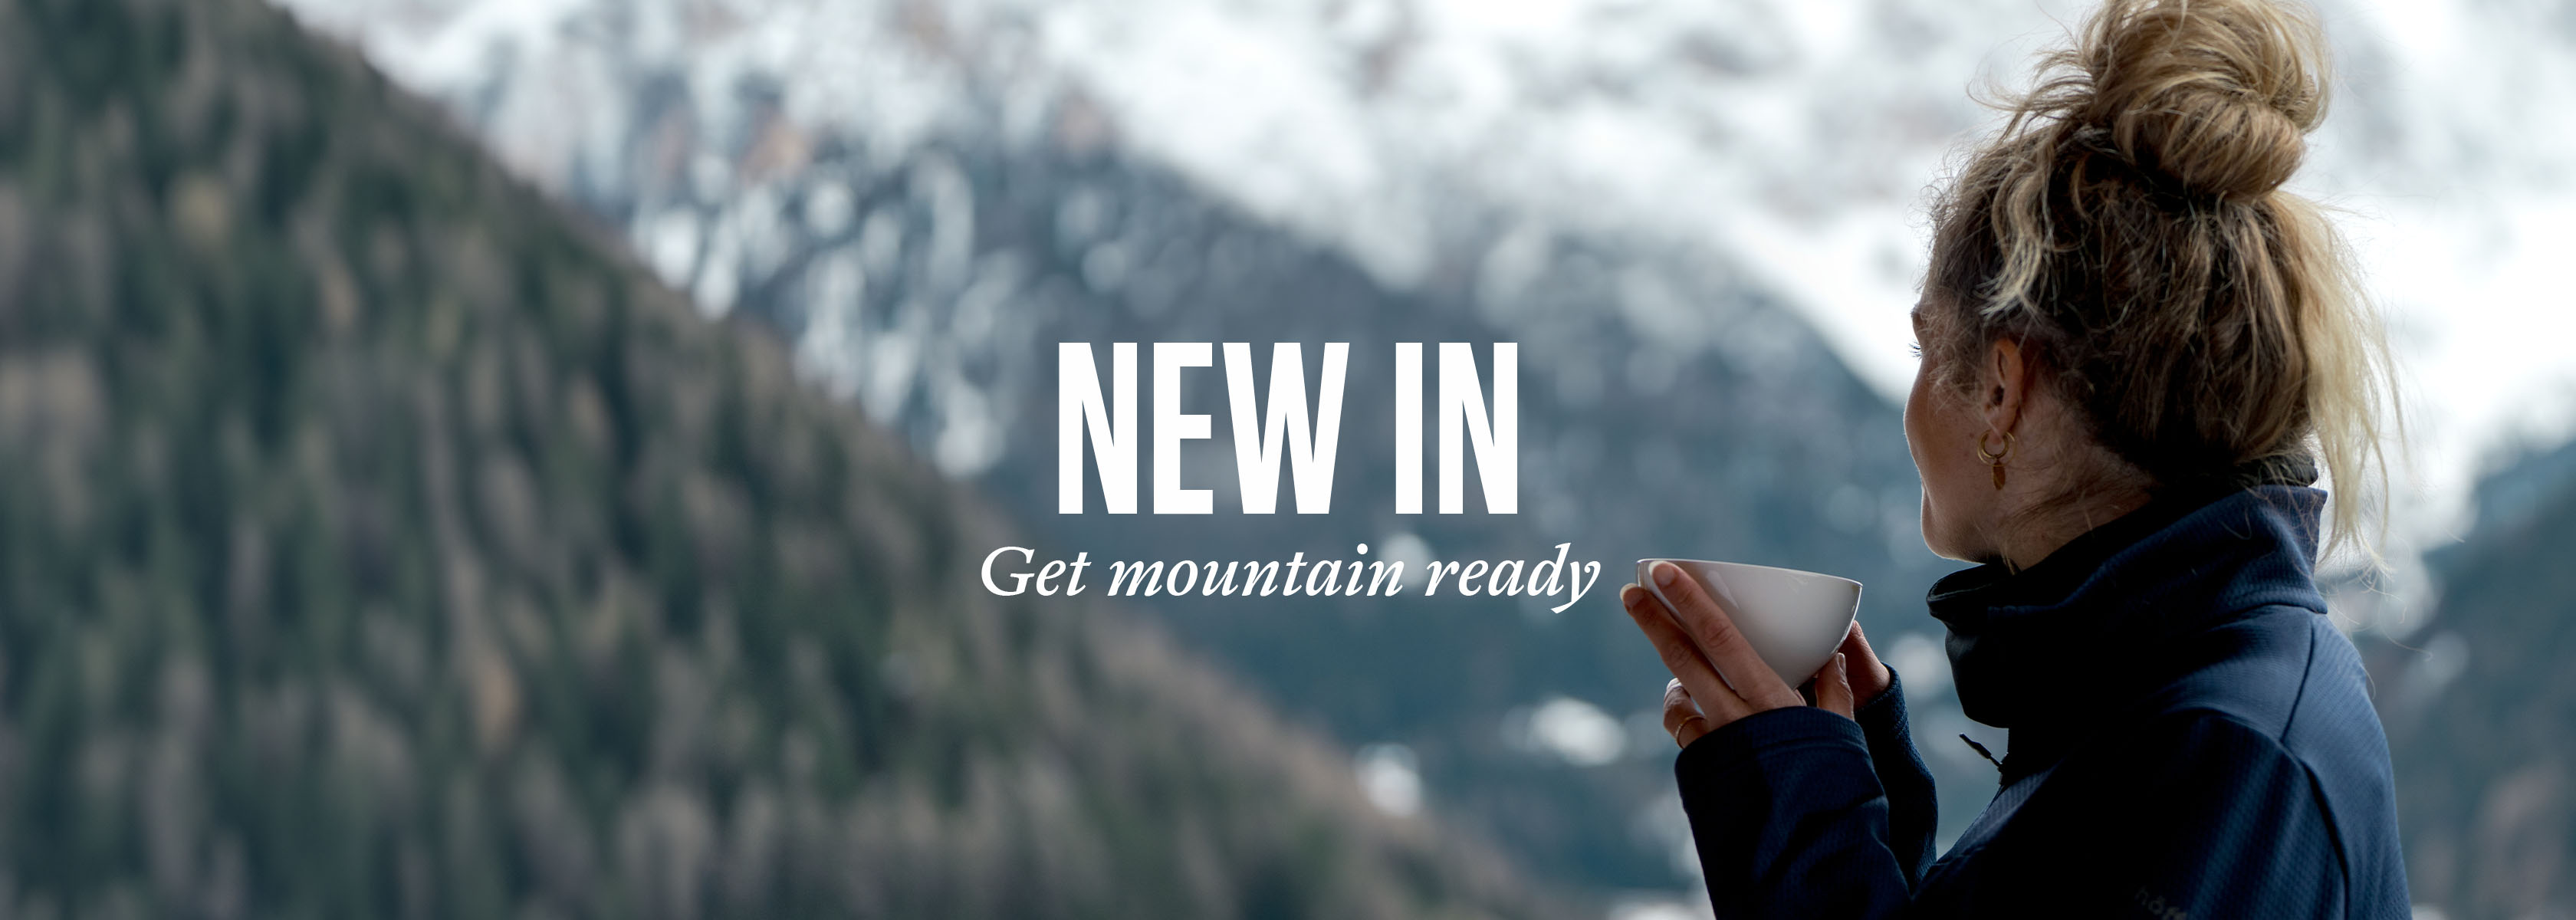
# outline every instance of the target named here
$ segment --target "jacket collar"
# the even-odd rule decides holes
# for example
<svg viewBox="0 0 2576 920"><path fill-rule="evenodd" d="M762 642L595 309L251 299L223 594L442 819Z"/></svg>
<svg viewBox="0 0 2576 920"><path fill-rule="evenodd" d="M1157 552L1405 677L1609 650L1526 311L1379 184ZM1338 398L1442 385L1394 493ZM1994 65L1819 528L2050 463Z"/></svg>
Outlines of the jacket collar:
<svg viewBox="0 0 2576 920"><path fill-rule="evenodd" d="M2168 490L2140 509L2080 536L2032 567L2013 573L1997 562L1954 573L1935 582L1928 599L1932 615L1946 624L1953 680L1965 714L1980 722L2012 730L2004 783L2047 766L2093 723L2173 679L2190 665L2171 653L2173 643L2274 604L2325 610L2312 578L2324 493L2306 485L2314 481L2313 465L2295 462L2251 469L2245 476L2197 488Z"/></svg>

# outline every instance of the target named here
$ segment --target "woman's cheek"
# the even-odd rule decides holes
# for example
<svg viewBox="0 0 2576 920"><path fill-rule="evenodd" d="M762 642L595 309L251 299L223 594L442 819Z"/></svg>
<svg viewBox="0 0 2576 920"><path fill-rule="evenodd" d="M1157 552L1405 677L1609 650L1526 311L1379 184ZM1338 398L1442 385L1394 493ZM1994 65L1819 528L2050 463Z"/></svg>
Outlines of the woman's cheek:
<svg viewBox="0 0 2576 920"><path fill-rule="evenodd" d="M1918 363L1918 373L1904 406L1902 424L1910 456L1916 467L1921 491L1919 531L1927 547L1939 554L1943 543L1939 534L1933 497L1934 470L1927 464L1924 427L1928 424L1925 374L1929 371Z"/></svg>
<svg viewBox="0 0 2576 920"><path fill-rule="evenodd" d="M1918 373L1903 407L1902 426L1911 458L1918 469L1918 477L1928 483L1930 479L1930 471L1925 466L1924 433L1921 429L1927 421L1926 413L1928 409L1926 367L1918 361Z"/></svg>
<svg viewBox="0 0 2576 920"><path fill-rule="evenodd" d="M1937 555L1943 555L1942 542L1938 535L1930 493L1927 487L1923 494L1920 505L1920 525L1921 535L1927 548Z"/></svg>
<svg viewBox="0 0 2576 920"><path fill-rule="evenodd" d="M1958 471L1945 462L1953 457L1938 448L1952 427L1929 390L1933 370L1928 359L1918 367L1918 375L1905 405L1904 426L1910 454L1916 465L1922 489L1920 528L1927 548L1938 555L1960 559L1965 549L1957 538L1959 508L1955 506Z"/></svg>

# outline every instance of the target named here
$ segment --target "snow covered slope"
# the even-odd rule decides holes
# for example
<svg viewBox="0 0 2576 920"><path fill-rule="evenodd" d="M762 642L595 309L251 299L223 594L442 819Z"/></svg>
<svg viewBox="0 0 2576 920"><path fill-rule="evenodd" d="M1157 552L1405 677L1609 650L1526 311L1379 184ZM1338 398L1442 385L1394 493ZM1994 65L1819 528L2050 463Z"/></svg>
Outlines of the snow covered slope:
<svg viewBox="0 0 2576 920"><path fill-rule="evenodd" d="M1502 283L1534 234L1641 236L1748 271L1807 314L1856 372L1893 395L1910 375L1903 313L1922 260L1920 197L1956 141L1988 118L1963 89L1974 79L2017 80L2031 48L2054 39L2082 6L2056 0L1890 0L1869 5L1766 0L1682 4L1604 0L283 0L313 21L355 38L404 83L456 101L515 165L574 195L595 196L609 175L643 173L634 232L662 269L721 311L759 248L758 227L707 226L654 214L672 188L750 185L797 164L799 139L838 126L863 126L871 155L889 159L981 106L1021 133L1077 130L1168 165L1253 213L1341 247L1393 287L1484 268ZM2332 0L2326 14L2344 66L2341 103L2299 185L2342 206L2413 369L2425 496L2398 523L2415 535L2450 526L2474 467L2500 438L2555 439L2576 419L2576 312L2548 269L2576 229L2576 95L2548 89L2576 86L2576 6L2533 2L2489 4ZM642 73L678 75L668 89L694 101L692 124L641 124L626 87ZM622 161L669 131L726 139L733 156L638 164ZM1689 306L1644 296L1624 305L1641 326L1692 329ZM1071 97L1097 116L1073 125L1046 115Z"/></svg>

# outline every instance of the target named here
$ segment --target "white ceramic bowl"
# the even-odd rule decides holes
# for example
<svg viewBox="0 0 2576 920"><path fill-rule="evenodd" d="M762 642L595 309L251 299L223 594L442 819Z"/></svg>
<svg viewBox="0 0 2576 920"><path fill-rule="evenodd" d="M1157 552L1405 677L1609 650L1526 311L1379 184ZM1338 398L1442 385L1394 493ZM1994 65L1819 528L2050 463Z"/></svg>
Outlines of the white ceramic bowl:
<svg viewBox="0 0 2576 920"><path fill-rule="evenodd" d="M1651 569L1656 562L1671 562L1696 581L1716 600L1763 660L1789 686L1798 687L1813 677L1831 658L1855 618L1863 586L1857 581L1819 573L1738 563L1674 559L1645 559L1638 561L1637 582L1672 606L1652 578Z"/></svg>

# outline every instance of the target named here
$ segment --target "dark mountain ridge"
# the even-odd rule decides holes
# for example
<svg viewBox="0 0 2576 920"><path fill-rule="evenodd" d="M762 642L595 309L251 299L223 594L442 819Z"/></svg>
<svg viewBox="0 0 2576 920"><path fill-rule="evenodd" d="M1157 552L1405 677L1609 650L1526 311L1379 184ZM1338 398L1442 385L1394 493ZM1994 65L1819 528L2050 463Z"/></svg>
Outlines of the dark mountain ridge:
<svg viewBox="0 0 2576 920"><path fill-rule="evenodd" d="M598 236L496 167L425 104L251 0L8 0L0 3L0 704L0 914L15 916L1514 916L1552 913L1494 860L1423 821L1382 817L1360 797L1344 757L1110 608L993 598L975 582L981 551L1018 538L993 509L943 481L900 443L796 380L778 343L752 327L707 323Z"/></svg>

